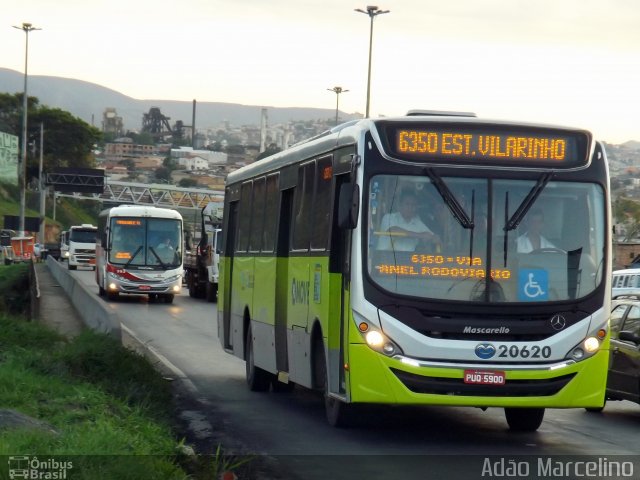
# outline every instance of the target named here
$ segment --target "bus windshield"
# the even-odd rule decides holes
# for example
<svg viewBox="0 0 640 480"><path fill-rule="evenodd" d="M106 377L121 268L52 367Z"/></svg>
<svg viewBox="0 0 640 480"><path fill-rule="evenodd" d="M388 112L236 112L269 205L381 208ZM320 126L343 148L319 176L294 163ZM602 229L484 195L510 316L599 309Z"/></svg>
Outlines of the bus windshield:
<svg viewBox="0 0 640 480"><path fill-rule="evenodd" d="M543 302L564 301L583 297L594 291L602 280L605 233L605 202L603 189L598 184L588 183L531 180L443 177L431 174L427 176L376 175L369 182L369 210L367 264L369 277L381 288L394 294L430 299L475 302Z"/></svg>
<svg viewBox="0 0 640 480"><path fill-rule="evenodd" d="M181 221L174 219L148 218L137 218L117 217L111 219L110 229L109 262L113 264L136 267L150 267L154 269L178 268L182 262L182 242Z"/></svg>

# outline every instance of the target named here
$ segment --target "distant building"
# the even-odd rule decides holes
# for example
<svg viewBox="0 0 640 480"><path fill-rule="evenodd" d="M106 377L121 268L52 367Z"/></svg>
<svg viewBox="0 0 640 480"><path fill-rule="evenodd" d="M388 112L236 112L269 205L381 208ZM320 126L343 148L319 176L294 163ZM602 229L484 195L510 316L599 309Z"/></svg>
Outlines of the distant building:
<svg viewBox="0 0 640 480"><path fill-rule="evenodd" d="M116 135L116 136L120 136L124 134L123 120L121 116L118 116L115 108L106 108L103 113L102 128L103 133L112 133Z"/></svg>

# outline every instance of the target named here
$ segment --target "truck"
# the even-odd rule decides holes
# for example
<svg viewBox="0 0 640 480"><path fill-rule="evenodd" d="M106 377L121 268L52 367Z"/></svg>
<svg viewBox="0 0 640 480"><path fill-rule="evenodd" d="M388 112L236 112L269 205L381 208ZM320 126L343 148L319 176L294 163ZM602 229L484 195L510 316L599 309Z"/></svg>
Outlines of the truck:
<svg viewBox="0 0 640 480"><path fill-rule="evenodd" d="M61 236L61 259L68 259L68 270L76 270L78 266L89 266L95 271L96 253L96 243L97 227L91 224L83 224L70 227L68 232L64 232Z"/></svg>
<svg viewBox="0 0 640 480"><path fill-rule="evenodd" d="M15 258L13 248L11 243L11 239L16 236L16 232L12 230L8 229L2 229L0 232L0 258L5 265L9 265L13 263Z"/></svg>
<svg viewBox="0 0 640 480"><path fill-rule="evenodd" d="M185 234L185 250L184 261L185 279L189 294L193 298L205 298L210 302L216 301L218 288L220 246L223 204L222 202L210 202L201 210L200 221L200 237L195 247L192 243L192 238Z"/></svg>

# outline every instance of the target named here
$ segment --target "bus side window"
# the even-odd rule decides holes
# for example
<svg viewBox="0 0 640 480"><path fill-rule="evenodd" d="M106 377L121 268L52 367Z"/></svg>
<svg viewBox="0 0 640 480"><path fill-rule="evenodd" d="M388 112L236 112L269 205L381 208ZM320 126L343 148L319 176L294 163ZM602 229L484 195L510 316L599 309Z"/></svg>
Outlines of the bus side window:
<svg viewBox="0 0 640 480"><path fill-rule="evenodd" d="M310 162L299 167L298 183L296 190L294 203L293 222L293 235L292 250L308 250L310 241L311 233L312 206L315 171L315 162Z"/></svg>

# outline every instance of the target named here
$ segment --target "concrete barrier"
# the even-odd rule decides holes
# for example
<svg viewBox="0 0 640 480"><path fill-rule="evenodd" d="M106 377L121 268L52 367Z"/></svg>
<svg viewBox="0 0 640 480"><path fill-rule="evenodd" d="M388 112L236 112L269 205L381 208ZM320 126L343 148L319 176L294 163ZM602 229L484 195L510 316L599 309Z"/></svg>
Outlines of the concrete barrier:
<svg viewBox="0 0 640 480"><path fill-rule="evenodd" d="M51 257L47 257L46 262L51 273L66 293L85 324L85 325L93 330L111 335L121 341L121 330L120 321L116 313L111 310L108 305L103 302L97 294L89 289L82 282L77 282L63 265Z"/></svg>

